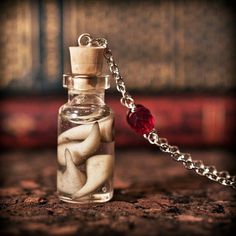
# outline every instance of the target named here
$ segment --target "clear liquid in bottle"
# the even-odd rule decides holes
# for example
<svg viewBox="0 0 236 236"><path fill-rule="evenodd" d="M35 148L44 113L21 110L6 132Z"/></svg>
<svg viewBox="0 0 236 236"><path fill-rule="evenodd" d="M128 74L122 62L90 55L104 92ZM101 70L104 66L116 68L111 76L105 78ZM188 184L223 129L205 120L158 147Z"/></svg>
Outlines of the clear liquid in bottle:
<svg viewBox="0 0 236 236"><path fill-rule="evenodd" d="M114 160L114 116L112 111L106 106L99 106L92 104L81 105L83 104L75 105L71 106L63 105L59 111L58 126L58 160L57 183L57 190L60 199L67 202L76 203L107 202L113 197L113 182Z"/></svg>

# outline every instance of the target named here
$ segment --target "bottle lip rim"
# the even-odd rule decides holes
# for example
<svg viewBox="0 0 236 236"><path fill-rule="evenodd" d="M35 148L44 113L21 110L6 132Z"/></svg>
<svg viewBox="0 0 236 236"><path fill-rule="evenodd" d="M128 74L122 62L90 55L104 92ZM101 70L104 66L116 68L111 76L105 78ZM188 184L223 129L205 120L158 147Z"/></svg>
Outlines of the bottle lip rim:
<svg viewBox="0 0 236 236"><path fill-rule="evenodd" d="M94 46L83 45L79 46L69 46L69 48L74 48L72 49L77 48L82 49L80 48L85 49L90 49L94 50L101 49L101 50L107 48L104 46Z"/></svg>
<svg viewBox="0 0 236 236"><path fill-rule="evenodd" d="M110 75L96 75L90 74L92 75L88 74L74 74L67 73L63 74L63 77L79 78L101 78L110 77Z"/></svg>
<svg viewBox="0 0 236 236"><path fill-rule="evenodd" d="M79 90L91 90L102 89L106 89L110 88L110 80L109 82L110 75L92 75L74 74L63 74L63 87L65 88Z"/></svg>

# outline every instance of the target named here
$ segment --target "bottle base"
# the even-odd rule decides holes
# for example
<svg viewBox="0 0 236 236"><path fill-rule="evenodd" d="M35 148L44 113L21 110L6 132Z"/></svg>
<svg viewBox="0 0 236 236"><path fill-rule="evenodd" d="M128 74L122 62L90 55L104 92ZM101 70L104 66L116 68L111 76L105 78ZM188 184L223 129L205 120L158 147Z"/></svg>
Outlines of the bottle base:
<svg viewBox="0 0 236 236"><path fill-rule="evenodd" d="M81 204L98 203L102 203L107 202L112 199L113 195L113 191L111 192L99 194L92 194L87 197L85 197L78 199L73 199L68 196L63 195L59 194L58 195L59 199L64 202L76 204Z"/></svg>

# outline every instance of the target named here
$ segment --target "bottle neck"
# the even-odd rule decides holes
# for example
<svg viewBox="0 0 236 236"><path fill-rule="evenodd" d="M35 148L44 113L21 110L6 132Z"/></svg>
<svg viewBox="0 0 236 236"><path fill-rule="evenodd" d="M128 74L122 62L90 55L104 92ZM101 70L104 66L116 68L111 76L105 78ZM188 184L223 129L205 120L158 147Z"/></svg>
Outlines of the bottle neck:
<svg viewBox="0 0 236 236"><path fill-rule="evenodd" d="M104 90L81 90L69 89L68 92L68 103L77 104L90 104L101 105L105 105L105 100L104 102L105 97L105 93Z"/></svg>

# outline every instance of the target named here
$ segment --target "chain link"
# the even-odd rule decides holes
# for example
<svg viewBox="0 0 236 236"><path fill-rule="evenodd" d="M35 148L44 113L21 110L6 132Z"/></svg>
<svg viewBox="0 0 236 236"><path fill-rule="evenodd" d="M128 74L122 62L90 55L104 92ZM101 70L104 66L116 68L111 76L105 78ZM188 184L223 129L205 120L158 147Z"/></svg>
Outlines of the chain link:
<svg viewBox="0 0 236 236"><path fill-rule="evenodd" d="M163 138L160 138L156 132L155 128L154 130L149 133L144 135L144 138L148 140L151 144L157 145L160 149L160 150L164 152L169 153L174 160L182 163L186 169L192 170L194 171L199 175L204 176L211 180L219 183L223 185L231 187L235 189L236 189L236 176L232 176L226 171L218 171L214 166L210 166L204 165L202 161L200 160L192 160L192 156L188 153L184 153L180 152L177 146L173 146L169 144L168 143L167 139Z"/></svg>
<svg viewBox="0 0 236 236"><path fill-rule="evenodd" d="M191 154L185 153L180 152L178 146L173 146L168 143L167 139L159 137L155 129L153 129L149 134L143 134L144 138L148 140L150 144L157 145L161 151L167 153L176 161L182 163L185 168L191 170L195 171L199 175L204 176L211 180L219 183L225 186L228 186L236 189L236 176L232 176L226 171L218 171L214 166L210 166L204 165L201 160L192 160ZM93 39L90 35L86 34L86 38L88 43L94 45L101 46L105 48L104 56L107 61L108 66L111 73L116 82L116 86L117 90L121 93L122 97L121 98L121 104L125 106L132 111L136 108L133 97L127 92L127 90L123 78L120 74L119 69L113 58L112 52L108 45L108 41L106 39L102 38Z"/></svg>

